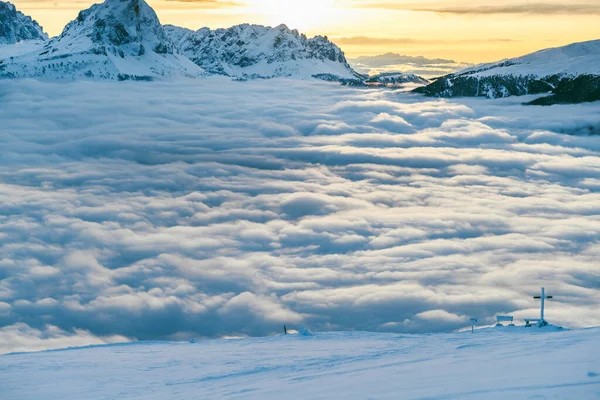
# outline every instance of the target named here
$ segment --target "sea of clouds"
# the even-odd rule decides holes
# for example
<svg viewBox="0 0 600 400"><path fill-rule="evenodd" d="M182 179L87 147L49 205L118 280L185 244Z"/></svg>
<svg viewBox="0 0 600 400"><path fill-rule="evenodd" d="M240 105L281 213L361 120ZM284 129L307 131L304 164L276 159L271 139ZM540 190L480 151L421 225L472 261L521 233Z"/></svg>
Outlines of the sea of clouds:
<svg viewBox="0 0 600 400"><path fill-rule="evenodd" d="M413 333L449 331L465 327L472 316L491 324L496 314L512 313L517 318L538 316L538 303L532 298L543 285L554 297L546 311L550 322L571 327L600 325L600 123L599 103L542 108L521 106L525 98L440 100L392 90L349 88L330 83L285 80L233 82L220 78L175 82L98 82L46 83L30 80L0 81L0 353L129 340L171 340L280 333L283 325L320 330L360 330Z"/></svg>

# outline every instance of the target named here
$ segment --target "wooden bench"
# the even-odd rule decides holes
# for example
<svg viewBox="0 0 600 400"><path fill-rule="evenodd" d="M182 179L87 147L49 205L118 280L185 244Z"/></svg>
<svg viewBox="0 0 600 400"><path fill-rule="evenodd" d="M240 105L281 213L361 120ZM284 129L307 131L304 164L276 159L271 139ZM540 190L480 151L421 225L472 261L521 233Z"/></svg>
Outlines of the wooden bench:
<svg viewBox="0 0 600 400"><path fill-rule="evenodd" d="M497 316L497 325L495 326L505 326L501 323L504 322L510 322L509 326L514 326L513 320L514 322L514 317L512 316Z"/></svg>
<svg viewBox="0 0 600 400"><path fill-rule="evenodd" d="M534 322L537 323L539 322L539 319L537 318L526 318L524 320L526 324L525 326L528 327L534 326L530 323Z"/></svg>

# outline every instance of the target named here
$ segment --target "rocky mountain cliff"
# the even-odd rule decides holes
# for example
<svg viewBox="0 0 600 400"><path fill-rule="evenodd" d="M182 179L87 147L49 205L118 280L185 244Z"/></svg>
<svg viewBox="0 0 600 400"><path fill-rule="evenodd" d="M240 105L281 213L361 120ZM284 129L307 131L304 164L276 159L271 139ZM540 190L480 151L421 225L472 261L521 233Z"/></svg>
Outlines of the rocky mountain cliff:
<svg viewBox="0 0 600 400"><path fill-rule="evenodd" d="M94 5L88 9L80 12L77 18L66 26L61 35L50 40L41 49L19 56L0 64L0 76L16 77L27 76L60 79L70 79L78 77L109 79L134 79L149 80L157 77L178 76L199 76L204 71L186 58L174 53L173 46L166 34L154 10L143 0L107 0L103 3Z"/></svg>
<svg viewBox="0 0 600 400"><path fill-rule="evenodd" d="M165 31L174 43L176 50L210 73L224 75L242 79L255 78L268 78L289 76L300 77L327 77L328 81L332 77L343 79L362 79L361 75L357 74L349 65L341 49L329 41L327 37L319 36L309 39L304 35L283 25L274 28L257 25L244 24L225 29L213 30L206 28L195 31L173 26L166 26Z"/></svg>
<svg viewBox="0 0 600 400"><path fill-rule="evenodd" d="M40 25L30 17L17 10L15 6L8 2L0 1L0 45L17 43L22 41L37 40L47 40L48 36L44 32Z"/></svg>
<svg viewBox="0 0 600 400"><path fill-rule="evenodd" d="M458 97L462 96L496 98L518 95L552 93L545 101L533 101L532 104L552 104L558 102L578 102L600 100L598 93L600 74L600 39L541 51L524 56L495 63L479 65L441 78L427 86L415 89L415 91L429 96L442 97Z"/></svg>

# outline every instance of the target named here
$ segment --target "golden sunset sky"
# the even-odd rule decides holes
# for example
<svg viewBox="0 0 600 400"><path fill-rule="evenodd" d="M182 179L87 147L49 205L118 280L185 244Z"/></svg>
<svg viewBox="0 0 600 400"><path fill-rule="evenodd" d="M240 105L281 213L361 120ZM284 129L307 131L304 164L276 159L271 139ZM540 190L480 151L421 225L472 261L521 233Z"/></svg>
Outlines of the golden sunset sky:
<svg viewBox="0 0 600 400"><path fill-rule="evenodd" d="M226 27L246 22L273 26L284 23L311 36L318 34L326 35L341 47L349 57L393 52L407 55L454 59L463 62L482 62L517 56L544 48L559 46L574 42L600 38L600 0L544 0L536 1L514 0L424 0L153 0L149 0L162 22L196 29L206 26L213 28ZM99 1L89 0L11 0L18 8L38 21L50 35L58 35L66 23L75 18L78 12Z"/></svg>

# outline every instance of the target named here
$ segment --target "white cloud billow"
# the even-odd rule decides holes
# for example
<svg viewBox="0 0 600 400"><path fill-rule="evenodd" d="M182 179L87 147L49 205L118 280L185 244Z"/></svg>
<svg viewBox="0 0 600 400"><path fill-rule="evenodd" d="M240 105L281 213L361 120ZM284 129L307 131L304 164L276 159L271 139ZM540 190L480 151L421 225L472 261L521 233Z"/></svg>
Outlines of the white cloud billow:
<svg viewBox="0 0 600 400"><path fill-rule="evenodd" d="M305 325L313 330L345 329L408 332L445 331L465 327L472 316L489 323L497 313L512 313L519 318L538 315L532 295L544 284L555 296L546 313L554 323L575 327L598 325L600 230L600 137L586 134L600 131L598 104L539 108L521 107L522 99L484 100L432 100L401 92L344 88L334 84L288 80L241 82L212 78L198 81L138 83L101 82L47 83L32 81L4 81L0 87L0 136L0 332L3 352L103 342L104 338L171 339L269 334Z"/></svg>

